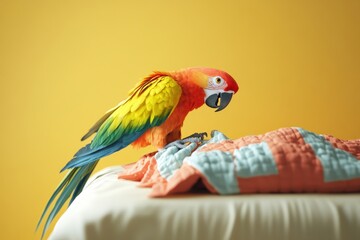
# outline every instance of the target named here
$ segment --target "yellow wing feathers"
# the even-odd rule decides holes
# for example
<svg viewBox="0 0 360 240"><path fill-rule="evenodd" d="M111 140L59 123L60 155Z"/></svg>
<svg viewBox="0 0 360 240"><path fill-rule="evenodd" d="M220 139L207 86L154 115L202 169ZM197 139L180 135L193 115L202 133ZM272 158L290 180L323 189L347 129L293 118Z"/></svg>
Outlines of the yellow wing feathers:
<svg viewBox="0 0 360 240"><path fill-rule="evenodd" d="M98 133L95 137L93 143L95 145L108 144L123 136L125 133L130 134L135 131L145 130L152 127L160 125L169 116L176 106L180 98L182 92L181 88L175 80L169 76L165 75L161 75L154 78L147 78L130 92L130 96L124 101L118 105L98 129Z"/></svg>
<svg viewBox="0 0 360 240"><path fill-rule="evenodd" d="M111 131L115 130L120 124L124 127L132 127L145 125L149 119L151 125L156 117L162 117L169 114L177 104L181 94L181 88L171 77L163 76L154 81L141 93L139 91L132 95L130 99L116 110L111 116L113 121L109 129Z"/></svg>

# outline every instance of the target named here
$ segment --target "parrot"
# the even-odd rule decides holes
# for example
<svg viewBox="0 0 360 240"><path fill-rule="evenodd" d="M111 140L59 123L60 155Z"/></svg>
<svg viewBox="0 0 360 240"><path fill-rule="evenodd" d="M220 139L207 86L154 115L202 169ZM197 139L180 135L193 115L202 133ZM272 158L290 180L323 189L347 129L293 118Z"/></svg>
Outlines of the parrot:
<svg viewBox="0 0 360 240"><path fill-rule="evenodd" d="M54 200L57 199L44 225L42 238L54 218L65 203L70 198L69 206L81 192L99 160L130 145L139 148L151 145L161 150L173 142L181 141L181 130L184 121L189 112L200 107L204 104L211 108L215 108L217 113L227 107L233 96L238 90L238 85L234 78L224 71L206 67L192 67L174 71L155 71L138 83L129 93L127 98L106 112L88 131L80 140L87 140L91 135L95 134L92 141L76 152L72 159L62 168L60 172L68 170L67 174L57 187L45 206L36 229L38 228ZM184 142L180 142L175 146L180 146Z"/></svg>

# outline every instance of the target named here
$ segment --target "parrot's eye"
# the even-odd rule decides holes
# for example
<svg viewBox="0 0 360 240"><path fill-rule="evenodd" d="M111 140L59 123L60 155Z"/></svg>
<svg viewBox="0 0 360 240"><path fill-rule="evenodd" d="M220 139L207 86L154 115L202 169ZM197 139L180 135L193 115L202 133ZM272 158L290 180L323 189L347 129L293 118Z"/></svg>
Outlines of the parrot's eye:
<svg viewBox="0 0 360 240"><path fill-rule="evenodd" d="M217 76L213 78L212 81L214 86L219 86L224 84L224 80L219 76Z"/></svg>

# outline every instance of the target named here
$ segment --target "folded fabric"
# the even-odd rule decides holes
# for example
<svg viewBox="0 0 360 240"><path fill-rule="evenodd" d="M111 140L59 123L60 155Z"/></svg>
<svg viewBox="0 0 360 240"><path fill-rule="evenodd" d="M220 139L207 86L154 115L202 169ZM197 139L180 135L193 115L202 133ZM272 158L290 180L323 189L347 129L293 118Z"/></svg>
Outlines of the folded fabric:
<svg viewBox="0 0 360 240"><path fill-rule="evenodd" d="M141 187L152 187L151 197L161 197L176 193L182 193L205 187L210 193L225 194L258 193L311 193L360 192L360 140L341 140L330 135L321 135L299 128L282 128L262 135L248 136L233 140L228 139L225 135L217 131L213 131L212 138L199 146L193 143L180 150L175 146L143 156L140 160L133 164L126 166L126 170L120 174L118 178L139 181Z"/></svg>

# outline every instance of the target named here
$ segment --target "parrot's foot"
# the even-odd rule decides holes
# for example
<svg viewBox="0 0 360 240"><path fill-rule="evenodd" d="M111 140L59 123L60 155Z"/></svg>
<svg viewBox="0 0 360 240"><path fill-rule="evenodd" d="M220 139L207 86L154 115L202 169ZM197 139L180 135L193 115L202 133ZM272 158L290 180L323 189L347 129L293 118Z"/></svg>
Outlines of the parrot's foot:
<svg viewBox="0 0 360 240"><path fill-rule="evenodd" d="M175 146L180 149L186 148L187 144L194 143L201 143L205 140L203 139L209 135L205 132L201 132L203 133L195 133L189 136L179 140L174 141L168 144L163 148L166 149L170 147Z"/></svg>

